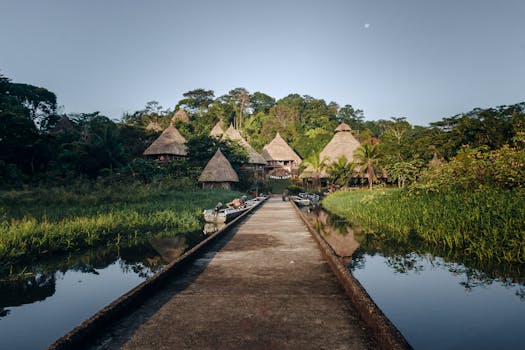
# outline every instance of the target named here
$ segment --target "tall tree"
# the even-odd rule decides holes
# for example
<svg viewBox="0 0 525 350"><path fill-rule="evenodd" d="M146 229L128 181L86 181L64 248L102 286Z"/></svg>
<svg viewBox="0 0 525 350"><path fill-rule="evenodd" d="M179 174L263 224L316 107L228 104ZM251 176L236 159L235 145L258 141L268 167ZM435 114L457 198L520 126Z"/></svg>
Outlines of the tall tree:
<svg viewBox="0 0 525 350"><path fill-rule="evenodd" d="M362 110L356 109L349 104L347 104L339 109L337 113L337 117L340 122L344 122L349 125L352 129L357 130L362 130L364 127L364 114Z"/></svg>
<svg viewBox="0 0 525 350"><path fill-rule="evenodd" d="M236 112L236 116L234 120L234 125L236 129L242 128L244 116L246 115L248 107L250 106L250 96L248 92L245 88L240 87L230 91L229 94L231 96L230 101Z"/></svg>
<svg viewBox="0 0 525 350"><path fill-rule="evenodd" d="M198 114L201 118L206 111L208 107L214 100L214 90L207 90L200 88L197 89L191 90L185 93L183 93L184 99L180 100L178 104L179 107L184 105L193 114Z"/></svg>
<svg viewBox="0 0 525 350"><path fill-rule="evenodd" d="M356 150L354 155L356 163L362 173L364 173L368 181L368 185L369 189L373 189L373 182L378 179L376 175L379 169L379 163L380 159L379 150L377 144L372 144L371 142L367 142L362 145Z"/></svg>
<svg viewBox="0 0 525 350"><path fill-rule="evenodd" d="M254 114L261 112L266 114L270 112L269 111L275 104L276 103L275 98L261 92L257 91L250 96L251 105Z"/></svg>

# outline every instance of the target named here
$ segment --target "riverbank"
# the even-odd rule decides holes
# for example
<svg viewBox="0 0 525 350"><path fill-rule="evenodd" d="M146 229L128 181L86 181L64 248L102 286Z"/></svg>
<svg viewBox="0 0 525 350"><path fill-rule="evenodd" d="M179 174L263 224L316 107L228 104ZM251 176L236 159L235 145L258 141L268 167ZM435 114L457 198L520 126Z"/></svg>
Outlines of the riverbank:
<svg viewBox="0 0 525 350"><path fill-rule="evenodd" d="M161 233L176 234L200 229L202 210L207 207L213 207L218 201L227 202L241 193L222 190L196 190L175 188L166 184L128 185L114 186L91 186L68 188L37 189L22 191L0 192L0 215L2 219L0 225L0 270L10 269L15 262L34 259L40 256L57 252L75 251L103 244L120 244L126 241L139 239L145 236Z"/></svg>
<svg viewBox="0 0 525 350"><path fill-rule="evenodd" d="M522 190L508 191L489 190L466 192L447 191L435 193L420 193L416 194L397 189L387 189L372 191L350 191L334 193L323 200L323 206L330 212L362 227L369 233L380 238L393 239L404 242L416 238L440 247L457 251L479 261L491 261L518 264L525 262L525 196Z"/></svg>

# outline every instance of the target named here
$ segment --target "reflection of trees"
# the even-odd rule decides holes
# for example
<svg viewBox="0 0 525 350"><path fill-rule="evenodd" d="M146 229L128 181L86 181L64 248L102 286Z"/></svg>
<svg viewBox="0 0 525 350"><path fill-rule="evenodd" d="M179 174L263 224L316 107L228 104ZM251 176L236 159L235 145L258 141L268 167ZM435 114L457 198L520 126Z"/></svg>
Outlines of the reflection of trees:
<svg viewBox="0 0 525 350"><path fill-rule="evenodd" d="M407 273L408 271L412 271L418 273L424 270L424 265L421 264L421 256L413 253L402 255L395 255L386 257L386 264L393 269L398 273Z"/></svg>
<svg viewBox="0 0 525 350"><path fill-rule="evenodd" d="M86 273L98 274L97 270L105 268L117 261L122 271L133 271L143 278L148 278L164 266L155 250L148 244L138 241L136 246L129 245L125 247L105 246L76 253L52 256L47 259L43 259L29 266L18 266L11 271L9 275L0 276L0 317L7 316L10 311L4 308L22 305L44 300L55 293L55 284L58 272L64 274L68 271L75 271Z"/></svg>
<svg viewBox="0 0 525 350"><path fill-rule="evenodd" d="M457 252L443 250L414 239L410 239L403 242L376 237L368 234L365 239L361 241L361 252L371 255L379 254L385 258L386 264L397 273L420 272L424 271L425 261L434 267L441 267L446 269L456 276L462 276L465 278L459 283L469 292L474 288L487 286L497 282L506 287L517 287L516 295L521 299L525 300L525 272L520 266L489 264L481 264L477 261L469 260ZM351 263L350 268L363 268L361 262Z"/></svg>
<svg viewBox="0 0 525 350"><path fill-rule="evenodd" d="M55 273L51 274L39 274L33 275L23 278L18 278L11 280L4 280L0 281L0 318L8 315L10 311L4 308L9 307L18 306L44 300L55 293Z"/></svg>
<svg viewBox="0 0 525 350"><path fill-rule="evenodd" d="M368 254L362 249L360 248L356 250L352 256L352 261L348 264L348 268L353 271L359 269L364 269L365 267L366 257L365 259L365 254Z"/></svg>

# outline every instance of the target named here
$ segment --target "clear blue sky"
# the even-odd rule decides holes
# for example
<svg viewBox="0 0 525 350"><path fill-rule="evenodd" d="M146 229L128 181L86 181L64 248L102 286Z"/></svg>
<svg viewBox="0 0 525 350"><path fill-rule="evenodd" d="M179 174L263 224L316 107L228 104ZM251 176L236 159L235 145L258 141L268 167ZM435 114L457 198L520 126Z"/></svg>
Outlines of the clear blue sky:
<svg viewBox="0 0 525 350"><path fill-rule="evenodd" d="M173 107L186 91L200 87L214 90L217 97L236 87L245 87L250 92L261 91L278 98L294 92L364 109L367 120L405 116L410 122L420 125L475 108L511 104L525 100L525 0L405 0L363 1L337 0L193 1L9 0L0 0L0 71L15 81L42 86L54 92L67 112L89 112L99 110L111 118L120 118L123 112L141 109L147 101L157 100L165 107Z"/></svg>

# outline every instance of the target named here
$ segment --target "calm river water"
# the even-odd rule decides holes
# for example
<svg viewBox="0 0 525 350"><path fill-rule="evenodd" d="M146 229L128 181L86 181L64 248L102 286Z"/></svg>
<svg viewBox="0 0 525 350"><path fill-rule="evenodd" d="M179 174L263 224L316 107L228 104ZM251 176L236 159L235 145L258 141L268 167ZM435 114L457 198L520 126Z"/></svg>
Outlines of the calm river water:
<svg viewBox="0 0 525 350"><path fill-rule="evenodd" d="M344 221L333 218L324 211L309 212L309 219L348 266L381 309L403 334L415 349L523 349L525 342L525 269L471 265L450 254L434 251L416 243L405 246L390 242L375 241L353 228ZM127 247L106 247L82 253L56 257L33 265L15 278L0 275L0 349L42 349L106 305L146 279L203 238L202 231L189 234L159 238Z"/></svg>
<svg viewBox="0 0 525 350"><path fill-rule="evenodd" d="M346 262L353 273L376 303L401 332L415 349L525 349L525 267L478 266L471 265L450 254L435 251L415 242L404 246L393 242L375 241L344 221L332 217L323 210L309 212L309 219L341 258Z"/></svg>
<svg viewBox="0 0 525 350"><path fill-rule="evenodd" d="M158 237L145 242L138 242L127 247L104 247L77 254L57 256L35 264L22 271L18 271L18 277L0 276L0 349L40 349L44 348L105 306L160 270L164 266L201 240L204 235L201 231L173 237Z"/></svg>

